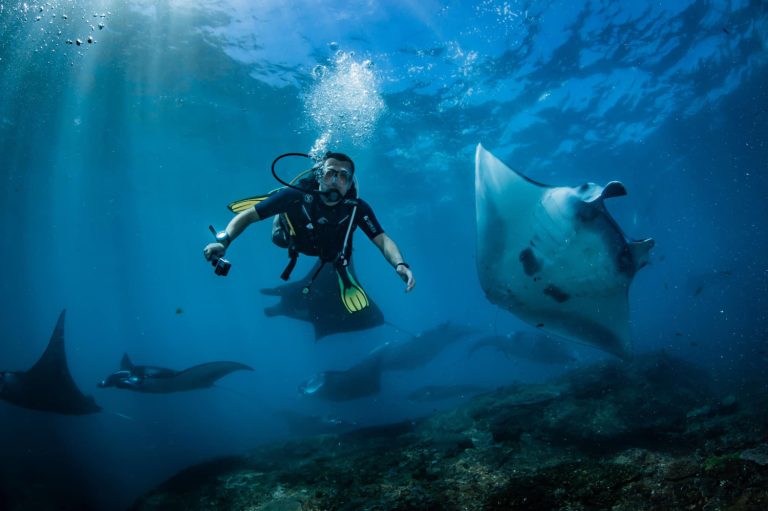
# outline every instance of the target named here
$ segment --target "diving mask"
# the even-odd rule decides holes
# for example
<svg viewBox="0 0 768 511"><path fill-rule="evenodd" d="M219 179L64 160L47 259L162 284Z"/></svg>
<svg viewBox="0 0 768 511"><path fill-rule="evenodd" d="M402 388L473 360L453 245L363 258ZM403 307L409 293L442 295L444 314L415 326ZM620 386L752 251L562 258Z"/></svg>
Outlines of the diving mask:
<svg viewBox="0 0 768 511"><path fill-rule="evenodd" d="M335 181L340 184L345 185L351 181L352 177L352 173L346 169L338 169L329 168L325 169L320 169L320 176L323 182L327 184L330 184Z"/></svg>

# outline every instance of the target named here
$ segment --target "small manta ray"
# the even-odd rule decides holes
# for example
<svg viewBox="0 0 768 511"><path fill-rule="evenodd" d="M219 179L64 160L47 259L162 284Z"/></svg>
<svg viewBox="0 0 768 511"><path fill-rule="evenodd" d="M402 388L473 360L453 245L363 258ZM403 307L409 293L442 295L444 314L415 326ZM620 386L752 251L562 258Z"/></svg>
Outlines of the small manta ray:
<svg viewBox="0 0 768 511"><path fill-rule="evenodd" d="M126 353L124 354L121 363L120 370L113 373L97 385L102 388L113 387L147 393L169 393L187 391L212 387L217 380L235 371L242 370L254 371L250 366L235 362L213 362L197 365L181 371L153 366L134 365Z"/></svg>
<svg viewBox="0 0 768 511"><path fill-rule="evenodd" d="M475 330L468 326L444 322L436 327L426 330L406 341L394 342L388 342L376 348L368 357L381 359L382 370L390 371L395 370L411 370L425 366L451 345L474 334Z"/></svg>
<svg viewBox="0 0 768 511"><path fill-rule="evenodd" d="M317 399L336 402L353 400L371 396L379 393L381 389L381 358L367 358L346 370L331 370L321 372L301 383L299 387L299 394Z"/></svg>
<svg viewBox="0 0 768 511"><path fill-rule="evenodd" d="M626 195L626 189L620 182L612 181L604 187L589 182L577 187L554 187L535 182L510 168L478 144L476 154L476 214L478 234L477 269L480 283L489 301L506 309L531 325L571 340L591 345L622 358L629 358L631 344L629 318L628 290L637 271L647 264L653 239L630 240L605 208L604 199Z"/></svg>
<svg viewBox="0 0 768 511"><path fill-rule="evenodd" d="M82 415L99 412L101 408L97 405L92 397L84 395L77 387L69 371L65 354L64 337L65 309L60 315L46 350L33 367L26 371L0 371L0 398L18 406L30 409L68 415Z"/></svg>
<svg viewBox="0 0 768 511"><path fill-rule="evenodd" d="M381 389L381 376L383 371L397 371L412 370L426 365L450 345L474 333L472 328L447 322L402 342L386 343L379 346L349 369L343 370L330 370L319 373L301 383L299 387L299 394L328 401L347 401L377 395Z"/></svg>

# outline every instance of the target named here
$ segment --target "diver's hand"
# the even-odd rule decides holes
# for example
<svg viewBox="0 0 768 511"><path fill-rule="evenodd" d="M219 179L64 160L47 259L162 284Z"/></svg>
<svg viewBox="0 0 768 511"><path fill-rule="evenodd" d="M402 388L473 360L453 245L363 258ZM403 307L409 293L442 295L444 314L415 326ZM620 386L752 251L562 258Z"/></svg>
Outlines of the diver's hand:
<svg viewBox="0 0 768 511"><path fill-rule="evenodd" d="M415 284L415 279L411 270L407 266L403 265L399 265L396 267L396 271L398 274L406 284L405 292L410 292L414 288Z"/></svg>
<svg viewBox="0 0 768 511"><path fill-rule="evenodd" d="M226 249L223 244L218 242L207 244L203 251L205 259L209 261L216 260L223 258L226 252Z"/></svg>

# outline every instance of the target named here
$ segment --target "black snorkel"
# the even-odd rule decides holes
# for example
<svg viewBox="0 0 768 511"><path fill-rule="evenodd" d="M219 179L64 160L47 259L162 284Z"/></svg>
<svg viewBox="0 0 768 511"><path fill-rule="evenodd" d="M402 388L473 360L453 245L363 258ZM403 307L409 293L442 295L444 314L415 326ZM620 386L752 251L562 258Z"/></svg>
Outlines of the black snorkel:
<svg viewBox="0 0 768 511"><path fill-rule="evenodd" d="M286 181L279 177L275 169L277 162L286 157L290 157L294 156L299 157L303 157L312 160L314 159L308 154L303 153L289 152L290 153L285 153L275 158L272 163L271 170L273 177L282 185L307 194L307 190ZM338 190L333 189L325 191L321 191L317 190L312 192L322 196L324 200L330 203L335 203L345 198ZM323 163L315 163L311 170L315 173ZM317 179L316 174L313 178Z"/></svg>
<svg viewBox="0 0 768 511"><path fill-rule="evenodd" d="M294 156L303 157L308 159L312 159L310 155L303 153L288 152L290 153L285 153L279 156L274 159L271 165L271 171L274 178L280 183L284 186L305 193L307 191L291 183L287 182L280 178L276 172L275 167L278 161L286 157ZM316 165L313 165L313 170L315 169Z"/></svg>

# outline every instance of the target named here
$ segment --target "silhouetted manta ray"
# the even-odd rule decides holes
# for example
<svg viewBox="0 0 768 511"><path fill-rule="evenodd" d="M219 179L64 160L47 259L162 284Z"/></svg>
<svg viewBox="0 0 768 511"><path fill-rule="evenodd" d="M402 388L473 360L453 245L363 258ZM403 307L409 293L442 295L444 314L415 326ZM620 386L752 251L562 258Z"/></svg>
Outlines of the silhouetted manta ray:
<svg viewBox="0 0 768 511"><path fill-rule="evenodd" d="M629 240L605 208L603 199L626 195L626 190L620 182L610 182L604 188L590 182L577 187L551 187L536 182L511 169L478 144L476 154L476 207L478 238L477 268L481 286L491 302L505 308L528 323L570 340L589 344L623 358L630 356L630 341L628 291L636 272L646 264L653 240Z"/></svg>
<svg viewBox="0 0 768 511"><path fill-rule="evenodd" d="M316 340L331 334L361 330L376 327L384 323L383 313L372 300L369 306L359 312L349 313L345 308L340 298L338 278L332 264L326 264L314 280L308 293L304 293L303 290L317 270L319 261L303 279L276 287L261 290L262 294L281 297L279 303L263 310L268 317L280 315L312 323ZM350 272L355 271L350 266Z"/></svg>
<svg viewBox="0 0 768 511"><path fill-rule="evenodd" d="M0 371L0 398L21 407L37 410L69 415L83 415L97 412L101 410L92 397L84 395L77 387L69 371L65 355L64 336L65 309L60 314L58 321L45 351L38 361L27 371Z"/></svg>
<svg viewBox="0 0 768 511"><path fill-rule="evenodd" d="M380 357L382 370L412 370L426 365L452 344L468 337L475 333L474 329L468 326L444 322L436 327L426 330L407 340L396 342L387 342L373 350L367 357L371 358Z"/></svg>
<svg viewBox="0 0 768 511"><path fill-rule="evenodd" d="M213 362L197 365L181 371L166 368L151 366L134 365L126 353L124 354L121 363L121 369L113 373L98 384L100 388L113 387L147 393L169 393L208 388L214 385L217 380L235 371L242 370L254 371L250 366L235 362Z"/></svg>
<svg viewBox="0 0 768 511"><path fill-rule="evenodd" d="M319 373L301 383L299 389L301 394L319 399L331 401L346 401L370 396L380 393L382 371L402 370L411 370L424 366L453 343L472 334L471 328L446 322L436 327L423 332L406 341L389 343L379 346L353 366L346 370L330 370Z"/></svg>
<svg viewBox="0 0 768 511"><path fill-rule="evenodd" d="M374 357L365 359L348 369L343 371L335 370L324 371L301 383L298 391L303 395L329 401L347 401L375 395L380 392L381 368L381 357Z"/></svg>

